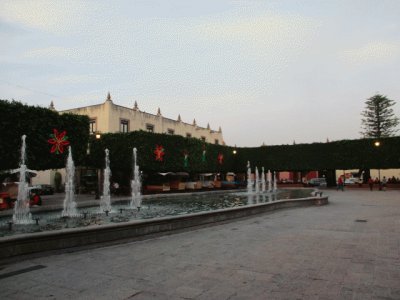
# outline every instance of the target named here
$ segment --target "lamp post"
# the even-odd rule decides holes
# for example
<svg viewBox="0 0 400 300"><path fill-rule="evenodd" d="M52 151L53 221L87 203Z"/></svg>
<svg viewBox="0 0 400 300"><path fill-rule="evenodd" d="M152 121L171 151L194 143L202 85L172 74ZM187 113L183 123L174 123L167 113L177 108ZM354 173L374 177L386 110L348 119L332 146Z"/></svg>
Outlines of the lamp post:
<svg viewBox="0 0 400 300"><path fill-rule="evenodd" d="M233 154L233 170L234 174L235 174L233 179L235 184L235 187L237 187L236 183L237 169L237 156L236 156L237 154L236 143L235 146L232 152Z"/></svg>
<svg viewBox="0 0 400 300"><path fill-rule="evenodd" d="M101 168L97 169L97 187L95 195L95 200L100 199L101 182ZM95 136L96 140L99 140L101 138L101 134L98 132L96 132Z"/></svg>
<svg viewBox="0 0 400 300"><path fill-rule="evenodd" d="M378 166L378 177L379 183L378 181L379 187L380 192L382 190L381 177L380 170L380 166ZM380 146L380 141L375 141L374 144L374 146L378 149ZM379 159L377 160L378 162L379 165L379 161L380 161ZM379 155L378 156L379 158Z"/></svg>

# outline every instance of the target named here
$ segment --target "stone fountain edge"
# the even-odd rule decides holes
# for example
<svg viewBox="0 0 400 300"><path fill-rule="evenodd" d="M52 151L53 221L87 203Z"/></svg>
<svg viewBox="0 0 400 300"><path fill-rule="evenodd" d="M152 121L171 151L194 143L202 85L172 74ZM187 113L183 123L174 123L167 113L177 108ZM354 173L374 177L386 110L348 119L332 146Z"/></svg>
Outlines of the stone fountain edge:
<svg viewBox="0 0 400 300"><path fill-rule="evenodd" d="M155 219L137 220L121 223L114 224L96 225L86 227L66 229L54 231L24 234L0 238L0 258L2 259L23 255L49 251L79 247L127 239L131 239L149 236L152 234L162 234L188 228L202 226L250 216L272 211L277 209L308 206L317 206L329 204L327 195L322 197L311 197L295 199L288 199L248 206L242 206L225 209L159 218Z"/></svg>

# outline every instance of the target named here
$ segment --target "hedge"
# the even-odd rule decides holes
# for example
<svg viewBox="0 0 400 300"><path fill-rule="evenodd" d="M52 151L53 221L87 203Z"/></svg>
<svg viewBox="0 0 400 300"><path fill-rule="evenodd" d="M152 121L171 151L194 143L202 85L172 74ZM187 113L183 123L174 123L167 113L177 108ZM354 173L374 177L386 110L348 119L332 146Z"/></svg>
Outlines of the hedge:
<svg viewBox="0 0 400 300"><path fill-rule="evenodd" d="M0 100L0 170L6 170L16 168L20 158L21 136L27 134L27 164L29 168L39 170L61 168L65 166L66 152L58 155L50 153L50 145L48 141L54 128L60 131L66 130L72 147L74 160L76 165L104 168L104 148L110 149L111 170L130 175L132 168L132 148L136 147L138 151L138 163L142 171L147 173L162 172L178 172L183 171L191 173L214 172L245 172L248 160L252 166L265 167L265 170L284 171L301 171L322 170L331 171L337 169L371 169L400 168L400 137L381 138L379 147L374 146L375 139L344 140L324 143L266 146L250 148L236 148L228 146L208 144L194 138L187 138L175 135L158 134L141 131L137 131L126 133L111 133L103 134L99 140L89 135L89 117L70 114L60 114L45 108L29 106L13 101ZM156 160L154 152L157 145L163 147L165 154L162 161ZM184 154L188 154L188 166L184 164ZM204 149L206 154L204 162L202 156ZM222 163L218 160L218 156L223 156ZM235 155L232 150L238 151Z"/></svg>
<svg viewBox="0 0 400 300"><path fill-rule="evenodd" d="M400 168L400 137L384 138L380 140L380 147L374 147L375 139L344 140L326 143L301 144L295 145L265 146L250 148L236 148L227 146L208 144L196 139L162 134L157 134L140 131L126 133L105 134L98 140L92 139L90 143L91 153L88 164L101 169L104 165L104 149L109 148L112 168L127 172L132 169L132 148L136 147L138 151L138 164L144 172L175 172L179 171L196 172L245 172L248 160L252 166L265 167L266 170L285 171L301 171L347 169ZM157 145L161 145L166 151L162 161L156 161L154 151ZM188 167L184 167L184 153L188 153L189 161ZM206 162L201 161L204 146L206 150ZM223 154L223 163L219 164L217 158L219 154ZM235 155L232 150L238 151Z"/></svg>
<svg viewBox="0 0 400 300"><path fill-rule="evenodd" d="M65 166L67 151L61 154L50 153L51 146L48 142L54 128L61 132L65 130L72 149L73 157L77 164L83 164L85 160L89 136L89 118L86 116L81 116L70 114L61 114L46 108L25 105L15 101L0 100L0 170L7 170L16 168L19 164L21 153L21 138L25 133L27 146L26 155L26 163L30 169L41 170L58 168L62 168Z"/></svg>

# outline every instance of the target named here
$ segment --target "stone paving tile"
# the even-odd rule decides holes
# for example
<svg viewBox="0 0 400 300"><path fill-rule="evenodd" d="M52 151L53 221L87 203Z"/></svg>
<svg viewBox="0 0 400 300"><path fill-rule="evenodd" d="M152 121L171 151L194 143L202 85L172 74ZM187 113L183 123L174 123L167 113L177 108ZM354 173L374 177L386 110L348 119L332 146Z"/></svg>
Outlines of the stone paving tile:
<svg viewBox="0 0 400 300"><path fill-rule="evenodd" d="M19 274L21 275L0 279L1 287L7 287L7 290L20 291L25 290L23 291L29 290L33 287L41 283L36 280L37 274L34 278L30 273L30 275L24 274ZM0 288L0 299L3 292L2 288L1 290Z"/></svg>
<svg viewBox="0 0 400 300"><path fill-rule="evenodd" d="M95 300L102 299L127 299L131 298L136 299L135 297L143 291L135 288L139 283L135 280L123 278L124 279L118 278L108 281L109 282L104 282L92 288L86 290L82 290L77 296L77 298L88 299L97 299Z"/></svg>
<svg viewBox="0 0 400 300"><path fill-rule="evenodd" d="M179 286L174 292L174 294L179 296L180 298L189 299L194 299L201 295L204 291L201 289L196 288L188 286Z"/></svg>
<svg viewBox="0 0 400 300"><path fill-rule="evenodd" d="M137 300L147 300L158 299L169 300L173 300L180 299L175 296L171 296L158 291L142 291L138 293L131 296L127 298L120 298L126 300L130 299Z"/></svg>
<svg viewBox="0 0 400 300"><path fill-rule="evenodd" d="M25 289L25 292L30 294L34 299L42 298L47 299L71 299L79 297L79 293L73 289L66 287L62 287L56 286L52 284L39 284L26 291Z"/></svg>

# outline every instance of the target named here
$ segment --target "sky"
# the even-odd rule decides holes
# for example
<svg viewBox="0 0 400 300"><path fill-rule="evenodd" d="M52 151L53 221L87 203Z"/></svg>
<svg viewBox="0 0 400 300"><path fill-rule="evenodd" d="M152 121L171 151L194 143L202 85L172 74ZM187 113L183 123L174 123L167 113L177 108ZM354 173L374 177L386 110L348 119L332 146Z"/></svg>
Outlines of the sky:
<svg viewBox="0 0 400 300"><path fill-rule="evenodd" d="M0 8L0 99L15 100L31 105L48 107L52 100L57 110L62 110L103 103L109 91L114 104L131 107L137 102L140 110L155 114L159 106L164 117L176 119L180 113L183 122L192 123L195 118L198 125L217 130L221 126L226 145L246 147L300 143L308 143L360 138L362 112L366 99L378 93L396 101L394 112L400 118L400 1L396 0L237 0L189 0L65 1L57 0L45 1L1 0Z"/></svg>

